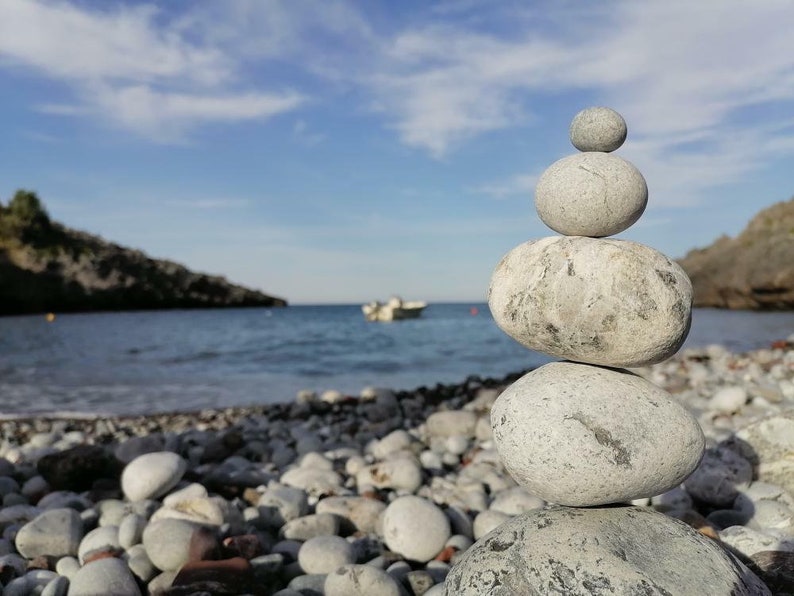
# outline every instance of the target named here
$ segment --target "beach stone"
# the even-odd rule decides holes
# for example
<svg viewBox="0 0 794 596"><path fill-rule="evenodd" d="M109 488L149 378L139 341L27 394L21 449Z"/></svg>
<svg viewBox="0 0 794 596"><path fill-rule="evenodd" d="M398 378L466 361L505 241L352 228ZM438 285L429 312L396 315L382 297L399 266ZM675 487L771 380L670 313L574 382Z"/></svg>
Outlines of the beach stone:
<svg viewBox="0 0 794 596"><path fill-rule="evenodd" d="M285 523L307 514L309 510L308 499L306 492L300 489L281 485L272 485L262 494L257 505L261 516L266 524L280 527Z"/></svg>
<svg viewBox="0 0 794 596"><path fill-rule="evenodd" d="M488 300L495 321L502 330L527 348L561 358L587 363L615 367L637 367L661 361L673 355L682 345L689 330L691 317L692 287L689 279L680 267L661 253L643 245L623 240L555 236L527 242L518 246L505 255L493 273Z"/></svg>
<svg viewBox="0 0 794 596"><path fill-rule="evenodd" d="M233 595L250 593L253 587L253 571L250 563L242 558L237 557L229 559L214 561L195 561L186 563L179 571L173 581L172 586L191 587L190 591L177 591L176 594L226 594Z"/></svg>
<svg viewBox="0 0 794 596"><path fill-rule="evenodd" d="M60 576L58 576L49 581L41 592L39 596L67 596L70 582L68 578Z"/></svg>
<svg viewBox="0 0 794 596"><path fill-rule="evenodd" d="M410 492L414 492L422 485L423 477L421 464L412 456L408 455L397 454L397 456L365 467L356 474L356 486L369 486L377 488L390 488L396 490L404 490Z"/></svg>
<svg viewBox="0 0 794 596"><path fill-rule="evenodd" d="M790 493L794 495L794 459L791 455L794 451L794 407L776 414L751 423L738 430L735 438L743 442L746 452L742 454L752 463L756 471L757 479L780 486Z"/></svg>
<svg viewBox="0 0 794 596"><path fill-rule="evenodd" d="M474 520L472 529L473 533L473 537L477 540L489 533L497 527L512 517L506 513L488 509L477 514Z"/></svg>
<svg viewBox="0 0 794 596"><path fill-rule="evenodd" d="M291 520L282 526L279 532L280 537L291 540L305 541L316 536L331 535L338 535L340 528L340 518L333 514L327 513L319 513L304 516Z"/></svg>
<svg viewBox="0 0 794 596"><path fill-rule="evenodd" d="M146 552L145 547L141 544L136 544L129 548L124 554L122 558L125 560L133 575L145 583L150 581L158 574L159 570L153 565Z"/></svg>
<svg viewBox="0 0 794 596"><path fill-rule="evenodd" d="M376 499L357 496L332 496L320 500L316 506L316 513L328 513L337 515L349 521L353 527L354 531L358 531L366 533L376 533L378 518L386 508L386 504Z"/></svg>
<svg viewBox="0 0 794 596"><path fill-rule="evenodd" d="M588 506L625 501L660 494L680 484L697 466L703 452L705 440L697 421L666 392L638 376L627 371L568 362L555 362L543 366L523 376L500 395L493 407L491 415L495 442L506 468L515 481L530 493L546 501L568 506Z"/></svg>
<svg viewBox="0 0 794 596"><path fill-rule="evenodd" d="M134 513L129 513L123 518L118 527L118 537L119 543L122 548L127 549L141 542L143 531L147 524L147 520L143 517Z"/></svg>
<svg viewBox="0 0 794 596"><path fill-rule="evenodd" d="M71 579L68 592L69 596L106 596L110 593L114 596L140 596L141 593L133 576L126 564L121 560L113 558L107 558L97 560L82 567Z"/></svg>
<svg viewBox="0 0 794 596"><path fill-rule="evenodd" d="M218 497L199 497L182 499L176 502L170 507L165 506L157 510L151 517L151 521L156 521L162 519L181 519L194 522L205 525L220 526L225 522L224 507L225 503L223 499Z"/></svg>
<svg viewBox="0 0 794 596"><path fill-rule="evenodd" d="M428 562L442 550L446 541L451 535L450 523L443 511L437 506L424 498L408 495L396 499L389 504L383 514L383 539L388 548L410 560Z"/></svg>
<svg viewBox="0 0 794 596"><path fill-rule="evenodd" d="M79 445L69 449L43 456L37 463L37 470L53 489L59 489L75 491L83 491L91 489L94 483L102 478L118 479L121 472L121 465L106 449L98 445Z"/></svg>
<svg viewBox="0 0 794 596"><path fill-rule="evenodd" d="M81 568L79 561L74 556L65 556L58 559L56 563L55 569L58 574L70 578Z"/></svg>
<svg viewBox="0 0 794 596"><path fill-rule="evenodd" d="M95 529L86 534L80 543L78 551L78 559L81 564L85 564L87 556L99 552L116 552L122 549L118 538L118 526L104 526Z"/></svg>
<svg viewBox="0 0 794 596"><path fill-rule="evenodd" d="M165 494L180 481L187 467L185 460L178 455L168 451L142 454L125 466L121 478L121 484L124 495L131 501L157 498Z"/></svg>
<svg viewBox="0 0 794 596"><path fill-rule="evenodd" d="M45 511L23 526L16 535L15 544L18 551L25 557L30 559L40 556L47 556L60 557L77 554L79 545L84 533L82 521L78 512L72 509L64 508L58 508Z"/></svg>
<svg viewBox="0 0 794 596"><path fill-rule="evenodd" d="M151 433L144 435L131 437L117 446L114 452L115 457L125 464L129 463L138 457L144 454L163 451L165 444L163 436L159 433Z"/></svg>
<svg viewBox="0 0 794 596"><path fill-rule="evenodd" d="M367 565L348 564L340 567L326 576L324 587L324 596L402 596L404 592L401 589L397 581L384 571L373 566Z"/></svg>
<svg viewBox="0 0 794 596"><path fill-rule="evenodd" d="M622 507L579 509L556 507L521 514L502 525L471 547L452 569L446 580L445 593L451 596L479 596L483 594L707 594L711 596L759 596L772 594L764 584L742 564L713 541L682 523L646 508Z"/></svg>
<svg viewBox="0 0 794 596"><path fill-rule="evenodd" d="M298 562L306 574L329 574L341 566L356 563L356 557L353 547L347 540L338 536L316 536L304 542L298 553Z"/></svg>
<svg viewBox="0 0 794 596"><path fill-rule="evenodd" d="M166 519L149 523L142 534L142 543L151 562L159 569L165 571L177 571L186 561L204 558L201 556L191 556L192 551L197 551L195 541L202 536L198 531L200 526L194 523L183 520L173 519Z"/></svg>
<svg viewBox="0 0 794 596"><path fill-rule="evenodd" d="M546 504L542 499L529 493L524 489L520 487L513 487L500 492L494 497L489 507L490 510L504 513L512 516L532 510L541 508Z"/></svg>
<svg viewBox="0 0 794 596"><path fill-rule="evenodd" d="M641 217L647 205L648 189L644 178L635 166L618 156L600 152L589 152L572 155L558 160L543 172L536 185L535 206L542 221L556 232L569 236L603 237L617 234L627 229Z"/></svg>
<svg viewBox="0 0 794 596"><path fill-rule="evenodd" d="M759 552L770 550L779 551L794 552L794 539L788 540L746 527L737 525L726 528L719 532L719 538L726 544L740 553L749 558Z"/></svg>
<svg viewBox="0 0 794 596"><path fill-rule="evenodd" d="M692 497L716 507L728 507L733 503L741 491L748 488L753 478L752 464L723 444L705 451L703 458L693 473L688 477L684 483L686 490Z"/></svg>
<svg viewBox="0 0 794 596"><path fill-rule="evenodd" d="M477 421L477 414L473 412L464 410L448 410L433 413L428 416L426 420L426 425L427 431L431 436L438 437L447 437L460 435L469 438L473 438Z"/></svg>
<svg viewBox="0 0 794 596"><path fill-rule="evenodd" d="M569 131L570 139L574 147L581 151L588 151L611 152L622 146L627 136L627 124L621 115L611 108L598 106L587 108L577 113L571 123Z"/></svg>
<svg viewBox="0 0 794 596"><path fill-rule="evenodd" d="M753 555L750 567L767 585L775 594L781 596L794 594L794 553L775 551L762 551Z"/></svg>
<svg viewBox="0 0 794 596"><path fill-rule="evenodd" d="M725 413L734 413L738 411L747 403L748 397L747 391L744 387L738 386L720 388L709 400L709 407L714 410Z"/></svg>

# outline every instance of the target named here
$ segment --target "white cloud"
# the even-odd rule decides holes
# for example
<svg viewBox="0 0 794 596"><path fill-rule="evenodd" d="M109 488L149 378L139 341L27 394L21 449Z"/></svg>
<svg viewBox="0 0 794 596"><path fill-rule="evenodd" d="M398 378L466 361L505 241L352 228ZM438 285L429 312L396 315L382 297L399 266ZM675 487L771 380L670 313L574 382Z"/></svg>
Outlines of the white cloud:
<svg viewBox="0 0 794 596"><path fill-rule="evenodd" d="M66 82L75 91L72 102L52 102L34 107L47 114L77 116L99 116L115 125L158 142L183 142L195 128L207 123L263 120L284 112L295 110L304 103L305 96L293 91L269 91L237 89L235 83L242 73L239 58L211 45L194 43L186 33L170 28L165 16L153 5L124 6L115 4L113 8L91 9L63 1L21 0L1 0L0 5L0 66L36 71L48 77Z"/></svg>
<svg viewBox="0 0 794 596"><path fill-rule="evenodd" d="M788 2L747 3L730 0L717 3L697 4L678 2L610 3L585 11L556 6L543 20L535 13L516 11L512 23L503 22L503 31L484 33L467 25L424 25L397 34L382 61L381 72L389 72L368 81L380 109L386 113L405 144L427 150L434 157L444 157L460 143L484 133L532 123L536 101L569 91L583 91L622 112L629 123L630 139L622 153L641 167L655 196L663 205L684 205L697 201L703 190L730 183L763 165L765 160L794 151L791 128L769 129L753 117L753 109L768 102L782 102L794 108L794 12ZM532 174L521 173L479 189L496 197L524 192L532 182Z"/></svg>

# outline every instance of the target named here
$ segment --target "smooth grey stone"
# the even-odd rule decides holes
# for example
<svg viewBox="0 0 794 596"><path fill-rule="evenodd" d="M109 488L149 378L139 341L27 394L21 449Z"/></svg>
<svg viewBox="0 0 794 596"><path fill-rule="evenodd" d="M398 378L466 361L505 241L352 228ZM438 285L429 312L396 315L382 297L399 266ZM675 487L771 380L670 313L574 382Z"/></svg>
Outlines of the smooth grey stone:
<svg viewBox="0 0 794 596"><path fill-rule="evenodd" d="M166 571L176 571L188 560L191 540L195 532L200 526L194 523L182 520L172 519L164 519L148 524L143 533L142 542L151 561L159 569Z"/></svg>
<svg viewBox="0 0 794 596"><path fill-rule="evenodd" d="M124 561L114 558L106 558L94 561L82 567L71 579L68 594L72 596L106 596L110 594L114 596L140 596L141 592L132 574Z"/></svg>
<svg viewBox="0 0 794 596"><path fill-rule="evenodd" d="M34 558L41 555L57 557L76 554L83 535L83 525L79 514L74 509L64 508L47 510L23 526L16 535L15 543L18 551L27 558Z"/></svg>
<svg viewBox="0 0 794 596"><path fill-rule="evenodd" d="M279 532L280 536L286 539L305 541L315 536L330 535L337 535L339 532L340 518L335 515L328 513L320 513L318 514L312 514L291 520L282 526Z"/></svg>
<svg viewBox="0 0 794 596"><path fill-rule="evenodd" d="M692 497L716 507L730 507L741 491L749 486L753 477L753 471L751 463L724 445L719 446L707 449L702 460L695 471L686 480L684 484L687 491Z"/></svg>
<svg viewBox="0 0 794 596"><path fill-rule="evenodd" d="M70 578L80 569L80 564L76 557L68 556L59 558L55 567L56 572L60 575Z"/></svg>
<svg viewBox="0 0 794 596"><path fill-rule="evenodd" d="M118 538L118 526L102 526L86 534L80 543L78 551L78 560L84 565L86 555L94 551L101 550L117 550L121 548Z"/></svg>
<svg viewBox="0 0 794 596"><path fill-rule="evenodd" d="M298 561L302 569L308 574L328 574L343 565L356 563L356 558L354 550L350 542L339 536L316 536L304 542L298 553Z"/></svg>
<svg viewBox="0 0 794 596"><path fill-rule="evenodd" d="M176 571L164 571L152 579L147 585L148 593L152 595L158 595L163 593L171 587L178 572Z"/></svg>
<svg viewBox="0 0 794 596"><path fill-rule="evenodd" d="M427 418L425 424L428 433L432 436L439 437L462 436L473 439L478 416L474 412L463 410L448 410L431 413Z"/></svg>
<svg viewBox="0 0 794 596"><path fill-rule="evenodd" d="M126 464L129 463L141 455L149 453L162 451L164 447L164 441L162 435L158 433L154 433L146 435L132 437L117 446L114 452L116 458Z"/></svg>
<svg viewBox="0 0 794 596"><path fill-rule="evenodd" d="M386 572L371 565L351 565L342 566L326 576L324 587L325 596L402 596L402 591L399 584Z"/></svg>
<svg viewBox="0 0 794 596"><path fill-rule="evenodd" d="M148 582L154 578L159 571L153 564L146 552L145 547L141 544L134 545L125 552L124 559L134 576L144 582Z"/></svg>
<svg viewBox="0 0 794 596"><path fill-rule="evenodd" d="M572 506L588 506L626 501L660 494L680 484L697 466L703 453L705 440L698 422L665 391L629 371L569 362L555 362L543 366L523 376L498 397L491 412L495 443L511 476L531 494L553 503Z"/></svg>
<svg viewBox="0 0 794 596"><path fill-rule="evenodd" d="M322 499L318 502L315 509L317 513L329 513L337 515L349 521L355 531L367 533L375 533L377 526L378 518L386 508L386 504L376 499L357 496L333 496Z"/></svg>
<svg viewBox="0 0 794 596"><path fill-rule="evenodd" d="M747 457L756 467L757 479L762 481L781 486L794 496L794 458L790 457L794 449L794 409L792 408L751 423L739 430L736 434L736 439L742 443L749 453Z"/></svg>
<svg viewBox="0 0 794 596"><path fill-rule="evenodd" d="M356 483L358 487L370 486L377 488L387 488L395 490L404 490L408 492L414 492L422 485L423 477L421 464L410 454L400 453L389 459L384 460L363 468L356 474Z"/></svg>
<svg viewBox="0 0 794 596"><path fill-rule="evenodd" d="M545 502L540 498L531 494L521 487L513 487L500 492L495 495L489 507L490 510L504 513L512 516L532 510L544 508Z"/></svg>
<svg viewBox="0 0 794 596"><path fill-rule="evenodd" d="M13 478L6 476L0 476L0 496L4 497L11 493L18 493L20 489L19 484Z"/></svg>
<svg viewBox="0 0 794 596"><path fill-rule="evenodd" d="M295 590L304 596L324 596L324 586L326 579L326 574L308 574L306 575L300 575L292 579L287 586L290 589Z"/></svg>
<svg viewBox="0 0 794 596"><path fill-rule="evenodd" d="M70 583L68 578L60 576L50 580L41 592L40 596L67 596Z"/></svg>
<svg viewBox="0 0 794 596"><path fill-rule="evenodd" d="M598 106L587 108L577 113L571 123L569 130L569 136L573 146L581 151L588 151L611 152L621 147L627 137L627 126L625 121L619 113L607 107Z"/></svg>
<svg viewBox="0 0 794 596"><path fill-rule="evenodd" d="M691 319L692 285L682 268L655 249L625 240L554 236L527 242L516 247L503 257L492 275L488 301L495 321L502 330L525 347L559 358L612 367L637 367L659 362L673 355L682 345L688 333Z"/></svg>
<svg viewBox="0 0 794 596"><path fill-rule="evenodd" d="M772 596L765 585L741 563L715 542L686 525L649 509L630 507L579 509L558 507L521 514L477 542L452 569L446 580L446 594L460 596L531 594L708 594L712 596Z"/></svg>
<svg viewBox="0 0 794 596"><path fill-rule="evenodd" d="M3 596L29 596L31 589L31 587L26 577L19 577L12 580L4 586L3 592Z"/></svg>
<svg viewBox="0 0 794 596"><path fill-rule="evenodd" d="M391 551L402 555L407 559L422 562L428 562L442 550L446 541L452 535L449 520L441 509L430 501L421 497L409 495L397 498L388 505L383 515L383 538L386 545Z"/></svg>
<svg viewBox="0 0 794 596"><path fill-rule="evenodd" d="M174 452L162 451L140 455L124 467L121 478L121 485L124 495L131 501L157 498L165 494L180 481L187 467L186 461Z"/></svg>
<svg viewBox="0 0 794 596"><path fill-rule="evenodd" d="M19 576L24 575L27 569L27 561L22 557L16 554L12 553L6 555L0 556L0 567L10 566L14 569L15 575Z"/></svg>
<svg viewBox="0 0 794 596"><path fill-rule="evenodd" d="M484 536L503 523L510 519L511 516L502 512L491 510L486 510L477 514L473 523L473 537L477 540Z"/></svg>
<svg viewBox="0 0 794 596"><path fill-rule="evenodd" d="M121 521L118 527L118 539L121 547L127 549L136 544L141 542L143 532L147 524L147 520L135 513L128 513Z"/></svg>
<svg viewBox="0 0 794 596"><path fill-rule="evenodd" d="M308 497L305 491L297 488L278 485L268 488L260 498L257 505L264 523L271 526L280 527L285 523L307 514L309 510Z"/></svg>
<svg viewBox="0 0 794 596"><path fill-rule="evenodd" d="M412 594L416 596L423 596L436 582L431 574L424 570L415 570L409 572L406 576L406 582L410 587Z"/></svg>
<svg viewBox="0 0 794 596"><path fill-rule="evenodd" d="M719 537L723 542L748 558L759 552L770 550L792 552L794 552L794 537L787 539L772 535L743 526L730 526L723 530L719 531Z"/></svg>
<svg viewBox="0 0 794 596"><path fill-rule="evenodd" d="M542 221L554 231L569 236L606 237L617 234L627 229L641 217L647 205L648 189L644 177L634 165L618 156L600 152L586 152L565 157L555 162L542 173L536 185L535 206Z"/></svg>

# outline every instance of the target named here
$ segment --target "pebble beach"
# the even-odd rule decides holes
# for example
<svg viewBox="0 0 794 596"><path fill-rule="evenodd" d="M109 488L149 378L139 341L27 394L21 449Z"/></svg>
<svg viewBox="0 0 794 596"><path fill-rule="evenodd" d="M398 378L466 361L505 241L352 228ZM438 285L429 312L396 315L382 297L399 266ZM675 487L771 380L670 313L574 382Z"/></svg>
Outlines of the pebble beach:
<svg viewBox="0 0 794 596"><path fill-rule="evenodd" d="M358 394L299 392L293 403L129 417L14 418L1 421L0 468L0 580L5 595L171 594L386 595L455 594L445 578L473 543L504 522L527 511L554 507L517 486L505 469L493 443L489 412L497 396L521 375L499 379L468 378L462 383L397 392L368 386ZM693 528L760 578L773 594L794 594L794 340L794 336L764 349L734 354L719 346L685 350L665 362L632 371L663 388L696 417L706 437L707 450L698 468L683 484L661 495L631 503L637 508L659 511ZM664 545L643 544L646 556Z"/></svg>

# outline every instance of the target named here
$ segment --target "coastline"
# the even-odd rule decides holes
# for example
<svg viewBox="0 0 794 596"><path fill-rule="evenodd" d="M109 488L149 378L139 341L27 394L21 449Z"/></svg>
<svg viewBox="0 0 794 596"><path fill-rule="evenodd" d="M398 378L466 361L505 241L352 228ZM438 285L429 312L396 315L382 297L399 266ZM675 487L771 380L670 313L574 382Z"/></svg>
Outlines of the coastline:
<svg viewBox="0 0 794 596"><path fill-rule="evenodd" d="M0 518L3 535L0 568L13 569L5 589L12 583L100 581L91 574L110 573L131 585L129 593L180 594L209 587L212 593L276 594L281 590L322 590L331 570L307 558L307 544L323 551L316 558L355 567L370 566L383 573L379 580L408 593L443 594L445 576L476 539L513 516L531 513L546 504L516 486L503 467L492 442L488 413L499 393L522 373L498 379L467 378L464 382L397 392L367 387L358 395L300 392L293 402L140 416L104 417L63 413L49 417L17 417L0 421L0 477L7 477ZM666 362L632 371L669 391L701 423L708 449L699 469L682 485L652 499L640 499L633 504L680 520L725 549L774 588L794 579L778 569L794 558L794 463L787 460L787 446L794 434L794 344L790 338L763 349L736 354L718 346L684 350ZM408 495L419 498L448 519L448 532L428 559L405 553L429 536L401 537L405 546L384 534L381 518L389 504ZM52 546L65 531L42 521L51 509L77 511L80 522L68 547ZM155 541L146 536L167 523L179 528ZM47 530L31 548L28 527ZM165 561L158 542L177 556L178 564ZM198 526L211 547L197 552ZM137 529L131 536L121 530L134 523Z"/></svg>

